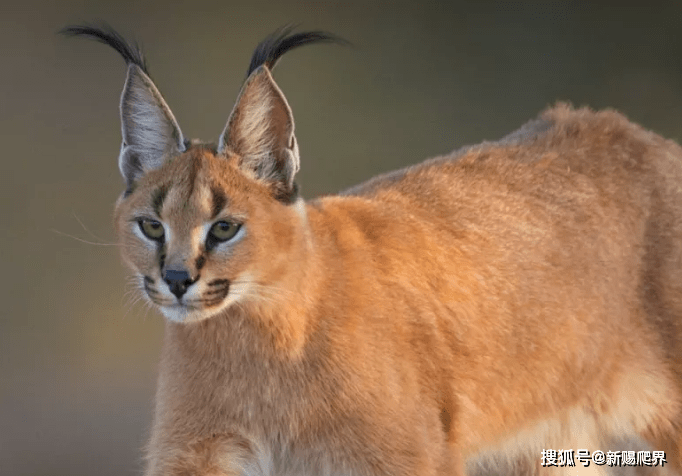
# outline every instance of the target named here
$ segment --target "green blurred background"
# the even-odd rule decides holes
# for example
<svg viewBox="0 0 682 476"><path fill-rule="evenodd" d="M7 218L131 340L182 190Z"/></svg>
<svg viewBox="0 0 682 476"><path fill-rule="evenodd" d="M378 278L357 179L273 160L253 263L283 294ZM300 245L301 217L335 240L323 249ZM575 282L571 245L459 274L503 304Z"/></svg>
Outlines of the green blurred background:
<svg viewBox="0 0 682 476"><path fill-rule="evenodd" d="M0 338L0 475L140 475L141 449L149 430L163 321L156 312L128 302L126 276L115 246L87 245L63 234L97 242L113 242L112 208L123 187L116 162L120 141L118 102L125 75L124 63L113 50L92 42L57 37L54 32L66 24L103 19L144 45L153 76L187 136L215 140L224 126L255 44L272 30L288 22L332 31L355 43L354 49L323 45L296 50L284 57L275 74L294 111L302 159L299 181L306 198L336 191L379 173L512 131L556 100L621 110L635 121L672 139L682 138L682 2L641 2L637 10L622 2L454 2L448 3L353 1L318 2L264 1L196 1L179 4L166 1L9 1L0 6L0 101L2 250Z"/></svg>

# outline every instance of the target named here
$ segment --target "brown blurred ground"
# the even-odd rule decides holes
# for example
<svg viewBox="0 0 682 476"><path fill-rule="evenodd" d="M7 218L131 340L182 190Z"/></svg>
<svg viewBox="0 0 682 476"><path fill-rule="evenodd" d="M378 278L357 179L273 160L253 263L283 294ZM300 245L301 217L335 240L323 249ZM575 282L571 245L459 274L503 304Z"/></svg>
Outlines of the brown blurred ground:
<svg viewBox="0 0 682 476"><path fill-rule="evenodd" d="M485 139L500 138L557 100L619 109L638 122L670 138L682 138L682 4L649 2L634 10L622 3L554 2L487 3L483 2L387 2L195 1L184 4L162 1L13 1L0 5L1 250L0 293L3 311L0 317L0 475L139 475L141 451L151 418L156 363L162 331L162 318L140 305L126 306L125 275L114 246L87 245L52 230L94 241L112 241L111 209L122 187L116 163L120 137L117 107L125 73L122 59L102 45L57 37L54 32L67 23L103 19L144 44L153 75L187 135L215 141L227 118L255 43L275 28L291 21L335 32L355 43L355 48L316 46L290 53L280 64L275 75L294 109L302 158L301 185L305 197L334 192L375 174Z"/></svg>

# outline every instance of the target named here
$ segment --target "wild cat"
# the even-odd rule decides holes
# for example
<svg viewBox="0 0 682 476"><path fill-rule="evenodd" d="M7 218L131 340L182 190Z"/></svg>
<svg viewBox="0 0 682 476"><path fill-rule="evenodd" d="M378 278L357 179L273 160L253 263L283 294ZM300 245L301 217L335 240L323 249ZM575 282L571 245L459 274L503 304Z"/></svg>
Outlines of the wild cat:
<svg viewBox="0 0 682 476"><path fill-rule="evenodd" d="M519 471L601 475L606 465L541 467L542 449L631 450L610 444L625 439L665 453L666 471L681 470L682 425L682 148L627 121L621 114L557 105L498 142L485 143L383 175L338 195L303 201L294 182L300 161L291 109L271 73L280 56L298 45L335 40L327 33L280 30L257 46L242 89L217 145L186 140L173 114L148 75L142 53L110 28L79 26L66 28L68 34L95 38L121 53L129 68L120 104L123 140L118 162L126 187L116 205L115 222L124 260L139 280L140 291L167 319L146 475L373 476L457 476L479 472L478 461L520 461Z"/></svg>

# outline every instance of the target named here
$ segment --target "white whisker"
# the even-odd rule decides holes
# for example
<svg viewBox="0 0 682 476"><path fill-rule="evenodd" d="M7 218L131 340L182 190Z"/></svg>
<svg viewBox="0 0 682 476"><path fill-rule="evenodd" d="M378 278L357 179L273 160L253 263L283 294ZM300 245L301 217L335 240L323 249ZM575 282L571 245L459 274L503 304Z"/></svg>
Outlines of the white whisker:
<svg viewBox="0 0 682 476"><path fill-rule="evenodd" d="M117 243L99 243L86 240L55 229L50 228L49 231L54 232L54 233L68 237L80 242L87 244L101 246L121 246Z"/></svg>
<svg viewBox="0 0 682 476"><path fill-rule="evenodd" d="M84 224L80 218L76 215L75 210L72 210L72 214L74 217L76 219L83 229L85 231L92 237L97 240L101 242L103 244L107 241L99 237L89 230Z"/></svg>

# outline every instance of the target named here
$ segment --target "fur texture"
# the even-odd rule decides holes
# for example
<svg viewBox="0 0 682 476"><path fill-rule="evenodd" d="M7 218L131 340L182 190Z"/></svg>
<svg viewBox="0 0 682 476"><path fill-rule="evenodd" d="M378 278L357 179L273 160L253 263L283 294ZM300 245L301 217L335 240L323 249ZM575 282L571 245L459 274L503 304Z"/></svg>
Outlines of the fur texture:
<svg viewBox="0 0 682 476"><path fill-rule="evenodd" d="M558 105L498 143L485 143L373 179L340 195L309 201L280 199L298 169L298 152L292 159L293 124L287 103L265 65L252 71L234 111L226 129L224 146L216 149L196 144L139 177L132 192L118 201L114 218L124 259L140 280L142 293L168 316L146 475L379 476L461 476L467 474L561 472L540 467L541 449L638 450L609 446L619 440L666 452L668 472L679 475L682 433L682 149L611 111L597 112ZM172 294L164 277L168 269L195 277L181 297ZM234 237L217 243L213 229L219 223L239 225ZM564 474L603 474L605 467L577 463ZM163 241L146 238L142 222L164 225Z"/></svg>

